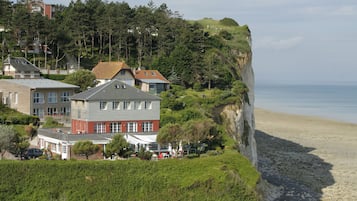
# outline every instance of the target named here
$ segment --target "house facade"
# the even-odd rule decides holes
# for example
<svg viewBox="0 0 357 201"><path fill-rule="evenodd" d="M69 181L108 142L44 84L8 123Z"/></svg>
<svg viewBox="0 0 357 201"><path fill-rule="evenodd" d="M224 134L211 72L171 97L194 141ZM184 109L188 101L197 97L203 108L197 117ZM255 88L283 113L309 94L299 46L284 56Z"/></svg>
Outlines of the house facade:
<svg viewBox="0 0 357 201"><path fill-rule="evenodd" d="M40 69L38 68L26 59L22 57L12 57L8 56L4 61L2 72L3 75L10 76L16 79L39 79L40 77Z"/></svg>
<svg viewBox="0 0 357 201"><path fill-rule="evenodd" d="M121 81L116 79L96 87L75 95L71 97L71 107L72 111L71 115L72 123L72 133L85 134L124 133L134 133L143 134L154 133L159 130L160 112L160 98L154 95L144 92Z"/></svg>
<svg viewBox="0 0 357 201"><path fill-rule="evenodd" d="M103 84L110 81L114 79L116 79L120 80L128 85L133 86L135 85L135 77L130 67L123 62L99 62L92 70L92 71L95 75L99 85Z"/></svg>
<svg viewBox="0 0 357 201"><path fill-rule="evenodd" d="M152 94L157 95L164 91L168 90L170 86L170 83L159 71L155 70L136 70L135 73L136 85L143 91L148 92Z"/></svg>
<svg viewBox="0 0 357 201"><path fill-rule="evenodd" d="M71 106L70 102L69 97L73 95L75 90L80 87L74 85L62 83L62 82L46 79L0 79L0 92L2 92L2 103L18 111L29 115L33 115L37 116L42 120L47 116L52 116L58 119L67 117L67 120L70 116L71 110Z"/></svg>

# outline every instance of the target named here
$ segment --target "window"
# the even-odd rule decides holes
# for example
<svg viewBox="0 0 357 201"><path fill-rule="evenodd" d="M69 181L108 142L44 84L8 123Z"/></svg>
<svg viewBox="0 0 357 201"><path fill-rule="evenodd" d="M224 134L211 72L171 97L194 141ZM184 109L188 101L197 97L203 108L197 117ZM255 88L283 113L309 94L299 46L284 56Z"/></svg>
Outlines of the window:
<svg viewBox="0 0 357 201"><path fill-rule="evenodd" d="M136 110L140 110L141 108L141 102L139 101L135 101L134 104L134 109Z"/></svg>
<svg viewBox="0 0 357 201"><path fill-rule="evenodd" d="M69 99L70 93L67 91L63 92L61 94L61 102L69 102Z"/></svg>
<svg viewBox="0 0 357 201"><path fill-rule="evenodd" d="M44 115L44 111L43 108L34 108L33 111L33 115L36 116L40 117L41 119Z"/></svg>
<svg viewBox="0 0 357 201"><path fill-rule="evenodd" d="M127 132L137 132L137 122L128 122L127 125Z"/></svg>
<svg viewBox="0 0 357 201"><path fill-rule="evenodd" d="M100 110L107 110L107 102L105 102L101 101L100 104Z"/></svg>
<svg viewBox="0 0 357 201"><path fill-rule="evenodd" d="M48 110L47 115L57 115L58 113L57 108L47 108Z"/></svg>
<svg viewBox="0 0 357 201"><path fill-rule="evenodd" d="M97 133L105 133L106 132L105 123L101 122L97 123L96 123L94 128L94 132Z"/></svg>
<svg viewBox="0 0 357 201"><path fill-rule="evenodd" d="M48 92L48 103L57 103L57 93L55 92Z"/></svg>
<svg viewBox="0 0 357 201"><path fill-rule="evenodd" d="M40 103L38 104L44 103L44 97L43 93L37 92L34 93L33 103Z"/></svg>
<svg viewBox="0 0 357 201"><path fill-rule="evenodd" d="M120 102L116 101L113 101L112 104L112 109L115 110L120 110Z"/></svg>
<svg viewBox="0 0 357 201"><path fill-rule="evenodd" d="M67 152L67 146L66 145L62 145L62 153L66 154Z"/></svg>
<svg viewBox="0 0 357 201"><path fill-rule="evenodd" d="M70 113L70 108L68 107L61 107L60 110L60 114L62 115L66 115L67 117Z"/></svg>
<svg viewBox="0 0 357 201"><path fill-rule="evenodd" d="M125 70L121 70L120 73L121 75L125 75L126 71L125 73Z"/></svg>
<svg viewBox="0 0 357 201"><path fill-rule="evenodd" d="M122 132L121 125L121 123L119 122L111 122L110 125L110 133L118 133Z"/></svg>
<svg viewBox="0 0 357 201"><path fill-rule="evenodd" d="M149 132L153 131L153 123L151 122L143 122L142 125L142 131L145 132Z"/></svg>
<svg viewBox="0 0 357 201"><path fill-rule="evenodd" d="M123 108L125 110L130 110L131 109L131 105L130 101L124 101Z"/></svg>
<svg viewBox="0 0 357 201"><path fill-rule="evenodd" d="M145 101L144 104L144 109L152 109L152 105L150 101Z"/></svg>

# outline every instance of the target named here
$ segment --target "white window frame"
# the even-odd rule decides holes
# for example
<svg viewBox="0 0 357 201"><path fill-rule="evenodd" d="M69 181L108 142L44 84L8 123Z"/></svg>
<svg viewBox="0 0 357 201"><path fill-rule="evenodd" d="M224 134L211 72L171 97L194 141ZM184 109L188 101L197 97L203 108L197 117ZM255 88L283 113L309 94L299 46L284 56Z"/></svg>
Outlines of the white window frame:
<svg viewBox="0 0 357 201"><path fill-rule="evenodd" d="M38 104L43 104L44 102L44 94L40 92L34 92L33 97L33 103Z"/></svg>
<svg viewBox="0 0 357 201"><path fill-rule="evenodd" d="M104 122L99 122L94 125L95 126L94 129L95 133L106 133L106 126Z"/></svg>
<svg viewBox="0 0 357 201"><path fill-rule="evenodd" d="M58 115L58 111L56 107L48 107L47 110L47 115L51 116Z"/></svg>
<svg viewBox="0 0 357 201"><path fill-rule="evenodd" d="M111 122L110 125L110 133L121 133L122 131L121 122Z"/></svg>
<svg viewBox="0 0 357 201"><path fill-rule="evenodd" d="M127 125L127 132L131 133L138 132L138 126L137 122L128 122Z"/></svg>
<svg viewBox="0 0 357 201"><path fill-rule="evenodd" d="M48 98L47 96L48 103L57 103L57 93L55 92L48 92Z"/></svg>
<svg viewBox="0 0 357 201"><path fill-rule="evenodd" d="M70 91L69 93L69 91L65 91L61 93L61 102L69 102Z"/></svg>
<svg viewBox="0 0 357 201"><path fill-rule="evenodd" d="M153 130L153 122L143 122L142 125L142 131L145 132L152 132Z"/></svg>

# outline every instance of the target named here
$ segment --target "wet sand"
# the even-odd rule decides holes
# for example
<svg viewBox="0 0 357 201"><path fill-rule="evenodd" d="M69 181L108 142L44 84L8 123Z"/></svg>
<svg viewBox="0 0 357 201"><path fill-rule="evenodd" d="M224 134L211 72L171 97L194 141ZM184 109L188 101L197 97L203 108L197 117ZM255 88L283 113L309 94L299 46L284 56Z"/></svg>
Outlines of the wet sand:
<svg viewBox="0 0 357 201"><path fill-rule="evenodd" d="M277 200L334 200L348 201L357 200L357 124L353 124L334 121L314 117L284 114L255 108L256 128L256 137L258 153L259 169L262 173L263 178L267 180L278 188L281 194Z"/></svg>

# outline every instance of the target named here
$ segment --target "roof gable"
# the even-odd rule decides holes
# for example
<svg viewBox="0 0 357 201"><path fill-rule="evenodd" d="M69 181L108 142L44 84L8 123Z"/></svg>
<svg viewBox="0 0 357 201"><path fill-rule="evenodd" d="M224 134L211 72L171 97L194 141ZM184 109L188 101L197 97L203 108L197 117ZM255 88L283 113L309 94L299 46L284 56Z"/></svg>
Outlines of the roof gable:
<svg viewBox="0 0 357 201"><path fill-rule="evenodd" d="M36 72L40 73L40 69L38 68L26 59L22 57L9 57L4 61L5 65L6 63L11 65L12 66L18 71L32 72Z"/></svg>
<svg viewBox="0 0 357 201"><path fill-rule="evenodd" d="M71 97L71 100L80 100L93 101L106 100L110 101L115 100L161 100L160 98L156 96L142 91L136 88L122 82L116 79L114 79L114 80L98 86L77 94Z"/></svg>
<svg viewBox="0 0 357 201"><path fill-rule="evenodd" d="M159 71L155 70L139 70L135 72L135 78L139 80L145 81L152 80L156 80L161 83L169 83L169 82Z"/></svg>
<svg viewBox="0 0 357 201"><path fill-rule="evenodd" d="M129 66L123 62L99 62L92 70L92 71L95 75L97 79L113 79L121 70L125 70L130 71L134 78L134 76Z"/></svg>

